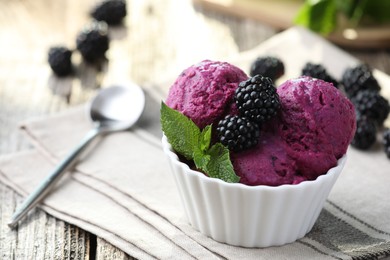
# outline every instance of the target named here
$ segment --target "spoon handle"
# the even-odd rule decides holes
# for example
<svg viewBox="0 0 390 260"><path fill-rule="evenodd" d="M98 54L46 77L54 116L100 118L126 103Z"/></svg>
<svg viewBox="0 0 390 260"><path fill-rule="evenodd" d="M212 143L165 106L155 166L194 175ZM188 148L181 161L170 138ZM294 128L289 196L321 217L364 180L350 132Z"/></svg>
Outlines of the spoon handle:
<svg viewBox="0 0 390 260"><path fill-rule="evenodd" d="M86 135L82 140L56 167L39 185L24 201L18 208L13 215L10 222L8 224L9 228L14 228L21 219L31 210L36 206L39 202L55 185L58 181L64 174L73 164L95 137L100 134L99 128L92 128Z"/></svg>

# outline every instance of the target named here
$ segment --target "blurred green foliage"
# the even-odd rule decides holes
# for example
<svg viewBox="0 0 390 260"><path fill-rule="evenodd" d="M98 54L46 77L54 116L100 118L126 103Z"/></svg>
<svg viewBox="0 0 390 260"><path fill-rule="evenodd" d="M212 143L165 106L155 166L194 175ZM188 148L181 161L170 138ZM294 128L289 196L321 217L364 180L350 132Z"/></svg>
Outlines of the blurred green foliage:
<svg viewBox="0 0 390 260"><path fill-rule="evenodd" d="M295 23L306 27L316 32L323 34L328 34L337 28L339 24L340 15L345 17L350 26L354 27L363 24L381 24L390 22L390 0L306 0L299 11L295 19Z"/></svg>

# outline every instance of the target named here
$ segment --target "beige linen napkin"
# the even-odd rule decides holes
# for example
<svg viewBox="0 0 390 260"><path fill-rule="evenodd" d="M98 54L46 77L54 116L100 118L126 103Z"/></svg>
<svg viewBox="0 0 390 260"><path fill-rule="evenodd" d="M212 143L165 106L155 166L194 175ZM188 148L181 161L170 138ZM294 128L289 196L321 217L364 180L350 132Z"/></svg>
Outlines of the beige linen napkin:
<svg viewBox="0 0 390 260"><path fill-rule="evenodd" d="M167 161L160 147L159 116L159 102L165 96L168 85L150 86L146 91L148 95L147 107L140 123L130 131L110 135L101 139L90 153L78 165L76 170L64 178L57 189L44 200L42 208L52 215L79 226L105 239L131 255L141 259L154 258L169 259L173 258L186 259L190 258L205 259L220 258L241 259L370 259L390 254L390 202L386 199L390 194L389 184L390 180L389 168L390 162L381 151L360 152L352 148L348 150L348 161L344 171L335 186L321 214L312 231L304 238L294 243L283 246L260 249L235 247L213 241L196 231L186 222ZM38 150L5 157L0 161L0 180L24 195L32 190L57 162L78 142L91 126L85 115L84 108L76 108L59 115L26 123L23 128ZM327 67L339 69L333 73L338 77L342 74L338 71L358 62L351 57L314 35L302 29L294 28L276 36L254 50L231 61L245 70L256 56L262 54L276 54L283 59L287 70L288 77L299 76L299 71L296 66L302 67L306 61L321 62ZM387 76L377 72L378 78L382 85L390 81Z"/></svg>

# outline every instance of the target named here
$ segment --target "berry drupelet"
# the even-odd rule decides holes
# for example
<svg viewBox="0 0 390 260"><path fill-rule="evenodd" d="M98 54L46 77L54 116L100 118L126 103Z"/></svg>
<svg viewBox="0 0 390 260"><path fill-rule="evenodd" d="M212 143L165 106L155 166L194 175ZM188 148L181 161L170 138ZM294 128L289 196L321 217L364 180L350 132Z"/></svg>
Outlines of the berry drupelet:
<svg viewBox="0 0 390 260"><path fill-rule="evenodd" d="M383 144L385 153L390 160L390 129L388 128L386 128L383 133Z"/></svg>
<svg viewBox="0 0 390 260"><path fill-rule="evenodd" d="M357 120L356 123L357 125L355 134L353 140L352 139L351 145L358 149L365 150L369 149L376 141L377 128L374 122L368 118L364 116L357 116Z"/></svg>
<svg viewBox="0 0 390 260"><path fill-rule="evenodd" d="M250 71L250 76L260 75L271 79L274 81L284 75L285 70L283 62L279 59L275 57L270 56L267 56L263 57L259 57L251 64Z"/></svg>
<svg viewBox="0 0 390 260"><path fill-rule="evenodd" d="M109 47L109 43L107 23L103 22L94 22L88 27L87 27L82 31L79 34L76 41L77 45L77 48L81 54L85 61L93 63L102 59L105 57L105 54Z"/></svg>
<svg viewBox="0 0 390 260"><path fill-rule="evenodd" d="M107 23L109 25L119 25L127 14L126 6L126 2L123 0L104 0L94 7L94 8L91 12L91 16L98 21L103 21Z"/></svg>
<svg viewBox="0 0 390 260"><path fill-rule="evenodd" d="M306 63L302 70L302 75L309 76L313 78L321 79L322 80L331 83L337 88L338 88L339 83L333 77L329 75L325 68L325 67L320 64L316 64L308 62L309 63Z"/></svg>
<svg viewBox="0 0 390 260"><path fill-rule="evenodd" d="M388 101L377 92L369 90L364 90L359 92L356 96L351 99L357 111L362 115L367 117L372 120L376 122L378 126L382 126L384 121L388 116L390 110L390 106Z"/></svg>
<svg viewBox="0 0 390 260"><path fill-rule="evenodd" d="M242 116L246 117L250 120L260 124L270 119L277 114L280 108L280 101L274 85L271 79L259 75L255 75L255 76L245 81L241 82L235 92L234 98L239 112Z"/></svg>
<svg viewBox="0 0 390 260"><path fill-rule="evenodd" d="M58 47L52 47L49 49L48 56L48 62L52 70L56 75L60 77L64 77L69 75L71 74L73 70L71 61L72 51L65 47L61 46L56 46Z"/></svg>
<svg viewBox="0 0 390 260"><path fill-rule="evenodd" d="M219 141L231 151L238 152L255 146L258 142L259 137L260 133L259 126L248 119L244 117L228 115L224 119L220 120L217 126L216 131Z"/></svg>
<svg viewBox="0 0 390 260"><path fill-rule="evenodd" d="M371 70L368 65L363 64L358 66L351 68L346 69L343 74L342 79L342 83L344 87L346 93L349 98L354 97L359 91L366 90L379 91L380 87L377 81L373 75Z"/></svg>

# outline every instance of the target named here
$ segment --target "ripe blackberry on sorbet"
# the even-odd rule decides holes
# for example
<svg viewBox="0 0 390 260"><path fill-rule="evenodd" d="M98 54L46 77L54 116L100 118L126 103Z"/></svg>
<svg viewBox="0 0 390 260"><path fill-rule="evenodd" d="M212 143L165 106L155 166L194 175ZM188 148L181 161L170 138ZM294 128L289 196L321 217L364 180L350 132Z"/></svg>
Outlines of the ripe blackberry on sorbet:
<svg viewBox="0 0 390 260"><path fill-rule="evenodd" d="M266 77L259 75L255 75L255 76L245 81L241 82L235 92L235 96L234 97L239 113L250 120L260 124L270 119L276 115L280 108L280 101L274 85L272 80Z"/></svg>
<svg viewBox="0 0 390 260"><path fill-rule="evenodd" d="M371 120L365 116L362 116L357 113L356 130L354 137L351 143L351 145L357 148L362 150L366 150L370 148L376 141L377 128L375 123Z"/></svg>
<svg viewBox="0 0 390 260"><path fill-rule="evenodd" d="M258 143L258 139L260 134L259 126L248 119L244 117L228 115L224 119L220 120L217 126L216 130L217 136L220 142L228 148L229 150L237 152L250 148L254 146Z"/></svg>
<svg viewBox="0 0 390 260"><path fill-rule="evenodd" d="M52 47L49 49L48 56L48 62L52 70L57 76L62 77L70 75L72 72L72 63L71 61L72 51L65 47L61 46L56 46L58 47Z"/></svg>
<svg viewBox="0 0 390 260"><path fill-rule="evenodd" d="M342 79L342 83L344 87L346 93L349 98L355 97L359 91L366 90L379 91L380 87L377 81L373 75L371 70L369 66L365 64L362 64L355 67L346 69L343 74Z"/></svg>
<svg viewBox="0 0 390 260"><path fill-rule="evenodd" d="M104 0L95 6L93 10L91 12L91 16L98 21L103 21L107 23L109 25L117 25L121 23L123 19L127 14L126 6L126 2L123 0Z"/></svg>
<svg viewBox="0 0 390 260"><path fill-rule="evenodd" d="M320 64L316 64L308 62L309 63L306 63L302 70L302 75L309 76L313 78L321 79L322 80L331 83L337 88L339 83L333 77L329 75L325 67Z"/></svg>
<svg viewBox="0 0 390 260"><path fill-rule="evenodd" d="M379 94L379 92L368 90L363 90L358 93L355 97L351 99L356 109L360 114L365 116L375 121L379 125L377 126L382 126L384 121L388 116L390 109L389 101Z"/></svg>
<svg viewBox="0 0 390 260"><path fill-rule="evenodd" d="M386 128L383 133L383 141L384 149L385 153L390 160L390 129L388 128Z"/></svg>
<svg viewBox="0 0 390 260"><path fill-rule="evenodd" d="M94 22L79 33L76 41L77 45L77 48L81 54L84 59L88 62L95 62L100 60L104 58L105 54L109 47L109 43L107 23L103 22Z"/></svg>
<svg viewBox="0 0 390 260"><path fill-rule="evenodd" d="M250 76L261 75L265 77L267 77L273 80L274 81L283 76L285 71L283 62L279 59L275 57L270 56L267 56L263 57L259 57L251 64L250 71Z"/></svg>

